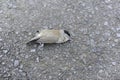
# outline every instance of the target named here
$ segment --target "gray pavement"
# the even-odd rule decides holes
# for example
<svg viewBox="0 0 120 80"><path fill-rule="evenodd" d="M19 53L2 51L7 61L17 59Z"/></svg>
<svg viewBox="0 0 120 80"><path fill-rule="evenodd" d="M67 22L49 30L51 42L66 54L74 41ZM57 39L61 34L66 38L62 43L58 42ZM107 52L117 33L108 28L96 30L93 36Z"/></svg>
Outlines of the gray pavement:
<svg viewBox="0 0 120 80"><path fill-rule="evenodd" d="M120 0L0 0L0 80L120 80ZM35 32L39 29L44 29L46 28L65 29L70 31L72 37L72 41L62 44L58 44L46 45L42 48L37 45L27 46L25 43L34 36Z"/></svg>

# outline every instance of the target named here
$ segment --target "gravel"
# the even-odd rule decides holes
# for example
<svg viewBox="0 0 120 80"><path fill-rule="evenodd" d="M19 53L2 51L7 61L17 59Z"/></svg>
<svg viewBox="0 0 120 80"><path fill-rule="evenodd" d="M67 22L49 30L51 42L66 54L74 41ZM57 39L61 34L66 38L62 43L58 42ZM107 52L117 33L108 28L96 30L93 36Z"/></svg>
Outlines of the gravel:
<svg viewBox="0 0 120 80"><path fill-rule="evenodd" d="M120 0L0 0L0 80L120 80L120 63L119 65L120 59L120 4ZM70 31L72 40L63 44L54 44L42 45L33 45L29 46L25 44L28 41L34 36L37 30L46 29L46 28L63 29Z"/></svg>
<svg viewBox="0 0 120 80"><path fill-rule="evenodd" d="M15 60L14 63L14 65L16 68L19 64L19 60Z"/></svg>

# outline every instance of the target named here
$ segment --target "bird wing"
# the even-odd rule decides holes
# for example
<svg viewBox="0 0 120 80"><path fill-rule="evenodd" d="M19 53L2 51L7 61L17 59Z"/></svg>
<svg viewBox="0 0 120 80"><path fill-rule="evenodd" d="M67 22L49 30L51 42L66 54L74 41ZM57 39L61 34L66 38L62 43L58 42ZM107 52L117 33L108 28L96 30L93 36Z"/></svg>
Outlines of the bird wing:
<svg viewBox="0 0 120 80"><path fill-rule="evenodd" d="M37 42L48 43L56 43L58 41L60 34L58 30L46 30L48 31L44 31L41 36L39 40L37 40Z"/></svg>

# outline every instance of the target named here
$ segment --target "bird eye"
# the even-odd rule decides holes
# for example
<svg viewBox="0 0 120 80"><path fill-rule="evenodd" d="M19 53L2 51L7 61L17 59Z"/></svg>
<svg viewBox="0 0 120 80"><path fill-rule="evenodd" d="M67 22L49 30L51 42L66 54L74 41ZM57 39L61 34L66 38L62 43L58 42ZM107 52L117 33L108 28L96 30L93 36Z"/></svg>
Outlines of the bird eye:
<svg viewBox="0 0 120 80"><path fill-rule="evenodd" d="M64 30L64 34L65 32L69 37L70 35L70 33L66 30Z"/></svg>
<svg viewBox="0 0 120 80"><path fill-rule="evenodd" d="M38 29L36 32L39 33Z"/></svg>

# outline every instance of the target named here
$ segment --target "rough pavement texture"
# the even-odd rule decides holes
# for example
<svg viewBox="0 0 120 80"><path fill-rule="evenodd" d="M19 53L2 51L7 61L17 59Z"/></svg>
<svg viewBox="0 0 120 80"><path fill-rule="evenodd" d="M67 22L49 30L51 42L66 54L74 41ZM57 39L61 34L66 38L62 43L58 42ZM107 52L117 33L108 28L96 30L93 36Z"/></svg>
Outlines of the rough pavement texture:
<svg viewBox="0 0 120 80"><path fill-rule="evenodd" d="M120 0L0 0L0 80L120 80ZM45 47L41 48L37 45L30 46L26 46L25 42L26 42L33 37L35 32L39 29L43 29L46 28L53 28L57 29L61 28L64 29L69 30L72 36L72 41L62 44L45 45Z"/></svg>

